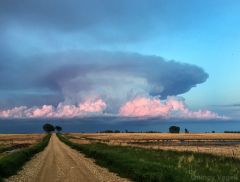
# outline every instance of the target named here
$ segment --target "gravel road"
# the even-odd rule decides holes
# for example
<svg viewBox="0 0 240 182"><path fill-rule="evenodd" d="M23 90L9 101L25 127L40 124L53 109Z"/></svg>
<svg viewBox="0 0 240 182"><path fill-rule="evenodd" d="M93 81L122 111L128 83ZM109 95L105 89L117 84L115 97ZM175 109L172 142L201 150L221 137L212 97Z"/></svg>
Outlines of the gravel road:
<svg viewBox="0 0 240 182"><path fill-rule="evenodd" d="M93 160L88 158L84 157L84 155L72 149L68 146L60 141L55 134L53 134L48 145L44 151L36 155L32 160L28 162L18 174L5 180L8 182L128 182L128 179L121 178L115 174L95 164Z"/></svg>

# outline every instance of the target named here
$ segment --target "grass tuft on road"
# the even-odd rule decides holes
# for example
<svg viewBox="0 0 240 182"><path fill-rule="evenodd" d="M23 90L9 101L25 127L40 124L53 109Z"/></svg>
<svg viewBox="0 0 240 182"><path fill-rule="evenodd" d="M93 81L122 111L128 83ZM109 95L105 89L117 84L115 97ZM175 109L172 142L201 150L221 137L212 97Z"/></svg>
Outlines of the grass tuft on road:
<svg viewBox="0 0 240 182"><path fill-rule="evenodd" d="M1 182L1 178L5 178L10 176L16 174L18 170L20 170L24 164L28 161L37 153L41 151L47 146L51 136L51 134L49 134L45 136L39 143L27 148L21 149L15 152L7 154L7 155L2 157L0 160L0 180Z"/></svg>
<svg viewBox="0 0 240 182"><path fill-rule="evenodd" d="M59 139L71 147L83 153L88 157L95 159L97 164L107 168L111 171L118 173L121 177L125 177L138 182L164 182L168 181L175 182L213 182L225 182L223 181L233 182L240 181L240 160L227 157L216 156L209 154L205 154L189 152L166 151L160 150L155 150L132 147L111 146L104 144L97 143L91 144L77 144L70 141L62 135L58 134Z"/></svg>

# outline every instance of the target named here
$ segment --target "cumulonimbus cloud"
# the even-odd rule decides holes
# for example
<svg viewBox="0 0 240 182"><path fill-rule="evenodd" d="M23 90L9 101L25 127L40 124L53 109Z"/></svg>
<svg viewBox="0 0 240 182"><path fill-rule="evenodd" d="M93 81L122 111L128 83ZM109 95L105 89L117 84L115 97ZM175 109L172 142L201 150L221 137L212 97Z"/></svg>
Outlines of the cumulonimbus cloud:
<svg viewBox="0 0 240 182"><path fill-rule="evenodd" d="M41 77L36 82L43 86L62 93L63 94L64 102L74 104L81 102L87 97L102 98L107 104L107 112L112 112L116 114L122 104L140 94L147 94L153 96L160 96L164 99L168 96L178 95L187 92L192 88L206 81L208 74L201 68L194 65L181 63L176 61L170 61L158 56L151 56L132 53L97 51L90 52L78 51L74 51L69 53L50 56L43 58L46 62L50 60L61 60L63 61L53 68L49 67L49 72Z"/></svg>
<svg viewBox="0 0 240 182"><path fill-rule="evenodd" d="M105 108L106 108L106 104L103 100L99 99L95 100L88 100L84 102L77 105L68 105L61 103L55 108L54 106L50 105L44 105L41 107L35 107L29 108L25 106L16 107L11 109L5 110L0 111L0 117L3 118L70 118L86 116L87 115L98 114L102 113Z"/></svg>
<svg viewBox="0 0 240 182"><path fill-rule="evenodd" d="M224 116L220 116L217 114L208 110L205 110L191 111L187 108L183 100L178 97L168 97L166 100L162 101L158 98L150 97L137 97L127 102L120 108L119 113L121 116L130 117L158 117L156 116L167 118L174 118L195 119L226 119L228 118Z"/></svg>
<svg viewBox="0 0 240 182"><path fill-rule="evenodd" d="M5 78L0 81L0 88L7 92L0 102L0 108L4 102L3 108L8 108L21 105L33 106L52 105L62 102L69 104L77 104L89 97L101 98L108 104L107 111L117 113L121 105L131 99L140 94L147 94L153 96L160 96L164 99L168 96L179 95L187 92L193 88L207 80L208 74L201 68L195 65L183 63L171 60L167 60L159 56L144 55L135 53L123 52L93 51L84 51L76 50L74 51L60 52L35 56L29 58L29 60L20 65L16 68L12 66L17 64L17 62L4 63L6 68L4 72L0 72L0 76ZM26 67L32 70L30 75L26 71ZM16 80L24 80L21 84Z"/></svg>
<svg viewBox="0 0 240 182"><path fill-rule="evenodd" d="M195 119L228 119L224 116L220 116L217 114L208 110L190 111L186 106L184 102L181 98L177 97L169 97L163 101L156 97L144 97L140 96L142 97L137 97L124 103L115 116L124 117L151 117L172 118ZM35 107L29 108L25 106L16 107L11 109L5 110L0 111L0 118L76 118L86 116L91 116L96 115L101 116L105 115L106 116L104 112L107 106L107 105L101 98L96 100L88 100L84 102L77 105L69 105L61 103L56 107L49 105L44 105L41 107Z"/></svg>

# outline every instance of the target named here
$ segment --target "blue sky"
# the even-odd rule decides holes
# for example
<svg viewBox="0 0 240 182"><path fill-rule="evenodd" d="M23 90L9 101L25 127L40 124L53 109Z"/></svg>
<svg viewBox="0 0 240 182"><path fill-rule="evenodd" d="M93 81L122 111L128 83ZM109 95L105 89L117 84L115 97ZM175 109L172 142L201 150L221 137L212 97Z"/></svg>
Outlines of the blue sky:
<svg viewBox="0 0 240 182"><path fill-rule="evenodd" d="M109 114L116 114L119 109L138 97L147 97L150 105L156 96L164 100L169 96L175 96L177 101L185 99L184 103L189 110L207 109L219 115L225 115L232 118L240 118L240 87L239 69L240 65L240 49L238 44L240 37L240 21L239 0L204 0L200 1L186 0L181 1L173 0L151 0L115 1L105 0L100 2L96 0L84 1L32 1L2 0L0 4L0 26L0 76L5 79L0 80L0 106L2 111L16 107L27 106L28 108L49 105L56 107L61 103L68 105L83 103L90 98L95 101L99 99L105 103L104 110ZM122 66L123 72L116 69ZM176 74L176 78L170 74ZM168 61L174 60L173 64ZM191 64L188 67L185 63ZM123 82L118 78L123 78Z"/></svg>

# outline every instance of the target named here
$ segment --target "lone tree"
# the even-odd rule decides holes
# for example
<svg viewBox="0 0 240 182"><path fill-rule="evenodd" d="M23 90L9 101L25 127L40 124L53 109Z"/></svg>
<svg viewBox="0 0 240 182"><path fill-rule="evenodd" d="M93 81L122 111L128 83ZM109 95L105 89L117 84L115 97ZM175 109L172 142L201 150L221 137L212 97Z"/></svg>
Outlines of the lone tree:
<svg viewBox="0 0 240 182"><path fill-rule="evenodd" d="M47 123L43 125L43 130L48 133L50 133L54 131L55 131L55 127L52 125L48 123Z"/></svg>
<svg viewBox="0 0 240 182"><path fill-rule="evenodd" d="M189 133L188 129L185 128L185 133Z"/></svg>
<svg viewBox="0 0 240 182"><path fill-rule="evenodd" d="M58 133L62 131L62 127L60 126L55 126L55 128Z"/></svg>
<svg viewBox="0 0 240 182"><path fill-rule="evenodd" d="M173 126L169 127L169 132L172 133L179 133L180 131L180 127L176 126Z"/></svg>

